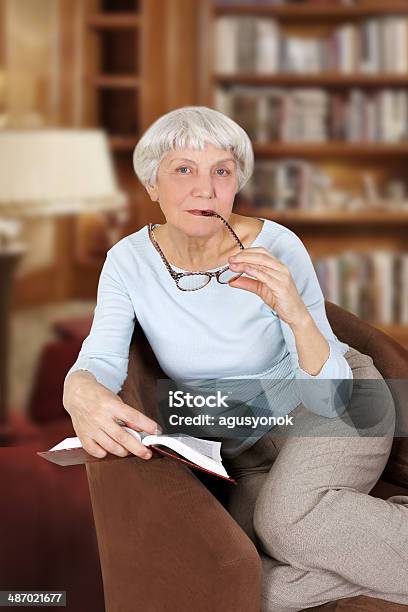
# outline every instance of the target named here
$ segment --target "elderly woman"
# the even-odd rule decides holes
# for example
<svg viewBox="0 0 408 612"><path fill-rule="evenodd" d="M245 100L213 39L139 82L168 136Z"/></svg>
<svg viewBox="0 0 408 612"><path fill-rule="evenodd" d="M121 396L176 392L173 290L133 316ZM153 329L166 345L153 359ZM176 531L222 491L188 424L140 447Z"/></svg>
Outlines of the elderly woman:
<svg viewBox="0 0 408 612"><path fill-rule="evenodd" d="M246 184L253 170L253 150L246 132L228 117L207 107L182 107L163 116L150 126L134 149L134 169L153 202L158 202L167 223L147 226L119 241L109 250L100 277L92 329L65 380L63 401L85 450L99 458L108 452L121 456L132 453L147 460L152 454L119 424L138 430L154 433L158 424L117 397L127 374L130 341L137 317L165 374L171 379L196 380L265 380L269 393L246 398L250 407L293 418L285 424L274 425L250 440L233 438L224 450L225 465L238 482L230 494L230 512L259 548L264 570L263 611L294 611L350 596L363 595L408 604L408 497L396 496L385 501L368 495L388 461L396 419L391 395L374 389L367 383L383 379L370 358L336 339L326 316L323 296L309 254L296 234L278 223L262 218L246 217L232 212L235 194ZM374 409L376 402L380 407L367 436L361 434L347 414L361 415ZM298 382L297 393L289 393L287 382ZM268 402L256 402L268 394ZM366 385L355 385L362 378Z"/></svg>

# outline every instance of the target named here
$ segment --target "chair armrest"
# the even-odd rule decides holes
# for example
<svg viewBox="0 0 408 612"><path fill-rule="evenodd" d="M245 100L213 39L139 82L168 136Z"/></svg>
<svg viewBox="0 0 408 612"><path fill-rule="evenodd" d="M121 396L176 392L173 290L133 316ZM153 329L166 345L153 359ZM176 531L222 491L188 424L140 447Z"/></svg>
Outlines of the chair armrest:
<svg viewBox="0 0 408 612"><path fill-rule="evenodd" d="M186 465L155 453L148 461L135 456L90 462L86 466L99 550L104 587L106 612L131 612L136 609L151 611L158 610L196 611L235 610L239 612L259 612L262 574L260 557L253 543L233 518Z"/></svg>

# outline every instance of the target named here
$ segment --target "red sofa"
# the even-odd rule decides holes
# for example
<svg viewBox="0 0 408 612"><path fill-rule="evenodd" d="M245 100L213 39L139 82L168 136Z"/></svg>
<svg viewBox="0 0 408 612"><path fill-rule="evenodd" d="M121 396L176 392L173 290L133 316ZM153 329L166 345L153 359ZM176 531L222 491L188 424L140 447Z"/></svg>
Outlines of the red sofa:
<svg viewBox="0 0 408 612"><path fill-rule="evenodd" d="M18 437L14 442L16 446L0 448L0 484L3 494L0 509L0 590L66 590L67 606L56 608L70 612L105 612L104 599L99 557L87 479L83 466L60 467L41 458L35 453L39 450L47 450L66 437L76 436L70 419L65 417L31 429L29 439Z"/></svg>
<svg viewBox="0 0 408 612"><path fill-rule="evenodd" d="M92 320L90 317L59 322L55 324L56 339L45 344L39 357L29 400L26 420L13 414L15 437L9 446L0 448L0 484L5 495L1 506L0 535L1 548L0 561L0 590L35 590L58 589L67 591L67 606L59 609L69 612L105 612L101 570L88 484L85 469L80 465L63 468L42 459L35 453L40 450L47 450L63 439L76 435L69 416L62 405L63 383L67 372L77 356L83 340L88 334Z"/></svg>

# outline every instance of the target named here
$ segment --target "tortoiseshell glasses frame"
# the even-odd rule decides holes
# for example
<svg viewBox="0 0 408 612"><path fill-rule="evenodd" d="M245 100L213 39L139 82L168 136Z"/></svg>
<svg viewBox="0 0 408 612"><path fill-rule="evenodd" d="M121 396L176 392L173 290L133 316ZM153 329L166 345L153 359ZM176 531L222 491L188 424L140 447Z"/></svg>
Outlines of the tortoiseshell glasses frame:
<svg viewBox="0 0 408 612"><path fill-rule="evenodd" d="M232 272L228 265L223 267L218 270L212 272L208 271L186 272L181 273L175 271L167 260L164 254L156 240L153 233L153 229L157 225L150 223L148 227L149 236L154 246L158 252L166 267L169 273L175 282L179 290L186 291L195 291L204 288L214 277L221 284L227 284L232 280L239 277L244 273L233 273L229 276L225 274L228 270ZM244 246L232 228L226 220L222 216L215 212L206 211L202 211L202 216L215 216L222 220L235 239L241 250L245 248ZM188 277L198 276L207 277L202 279L203 283L194 288L187 288L180 286L180 281L182 281ZM228 280L223 280L221 275L223 275L225 279L228 277ZM201 279L197 279L198 284Z"/></svg>

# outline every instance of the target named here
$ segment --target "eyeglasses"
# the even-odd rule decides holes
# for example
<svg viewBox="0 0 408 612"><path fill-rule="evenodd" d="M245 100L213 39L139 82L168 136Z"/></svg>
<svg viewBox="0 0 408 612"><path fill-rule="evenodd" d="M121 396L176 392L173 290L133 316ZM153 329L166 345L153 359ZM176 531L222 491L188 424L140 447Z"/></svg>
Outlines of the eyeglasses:
<svg viewBox="0 0 408 612"><path fill-rule="evenodd" d="M149 236L153 244L160 255L168 271L179 289L183 291L194 291L203 288L210 282L213 277L221 284L227 284L231 281L240 277L243 273L233 272L227 265L213 272L205 271L178 273L172 268L154 237L153 230L158 225L150 223L148 227ZM207 216L215 216L222 220L235 239L241 250L245 248L232 228L224 218L216 212L208 211L202 211L202 215Z"/></svg>

